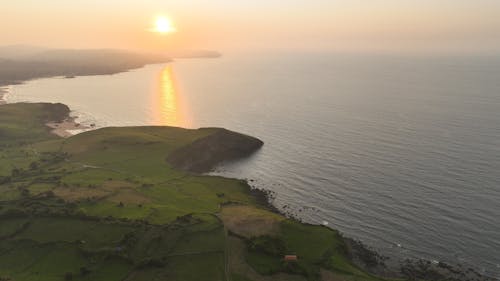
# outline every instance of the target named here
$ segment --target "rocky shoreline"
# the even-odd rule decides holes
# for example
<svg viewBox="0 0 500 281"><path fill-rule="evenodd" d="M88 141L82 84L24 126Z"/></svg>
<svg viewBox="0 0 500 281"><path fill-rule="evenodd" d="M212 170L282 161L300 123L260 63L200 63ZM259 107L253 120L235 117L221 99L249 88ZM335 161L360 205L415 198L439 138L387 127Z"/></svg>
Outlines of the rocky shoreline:
<svg viewBox="0 0 500 281"><path fill-rule="evenodd" d="M341 234L347 246L346 251L354 264L365 271L378 277L393 279L402 279L411 281L422 280L432 281L437 280L464 281L499 281L500 279L481 274L478 270L466 265L460 264L452 264L444 262L421 259L407 259L384 256L382 253L375 249L366 245L362 241L345 236ZM281 209L274 205L273 202L275 195L273 191L256 188L252 188L252 192L259 198L261 203L266 204L269 209L274 212L302 223L306 223L300 217L300 213L291 211L286 205ZM251 186L252 180L246 179L247 183Z"/></svg>
<svg viewBox="0 0 500 281"><path fill-rule="evenodd" d="M72 117L68 115L65 119L56 121L52 121L45 123L46 126L52 129L51 132L56 135L61 137L66 138L70 137L78 133L92 129L95 126L88 126L81 124L77 122L75 117ZM8 89L0 87L0 106L8 103L5 97L8 93Z"/></svg>
<svg viewBox="0 0 500 281"><path fill-rule="evenodd" d="M59 122L50 122L46 123L46 126L52 129L51 131L52 133L61 137L66 138L70 137L78 133L92 129L92 127L86 126L76 122L76 118L72 117L69 117Z"/></svg>

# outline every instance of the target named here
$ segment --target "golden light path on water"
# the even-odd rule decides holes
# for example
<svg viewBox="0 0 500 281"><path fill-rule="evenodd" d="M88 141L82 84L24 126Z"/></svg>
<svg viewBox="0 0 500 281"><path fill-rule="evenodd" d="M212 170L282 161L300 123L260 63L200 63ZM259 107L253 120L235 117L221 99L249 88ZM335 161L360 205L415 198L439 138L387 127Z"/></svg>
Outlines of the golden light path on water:
<svg viewBox="0 0 500 281"><path fill-rule="evenodd" d="M160 125L182 127L189 127L189 123L181 96L180 95L178 86L176 82L173 69L171 65L167 65L161 72L159 78L159 86L153 96L154 97L153 104L155 124Z"/></svg>

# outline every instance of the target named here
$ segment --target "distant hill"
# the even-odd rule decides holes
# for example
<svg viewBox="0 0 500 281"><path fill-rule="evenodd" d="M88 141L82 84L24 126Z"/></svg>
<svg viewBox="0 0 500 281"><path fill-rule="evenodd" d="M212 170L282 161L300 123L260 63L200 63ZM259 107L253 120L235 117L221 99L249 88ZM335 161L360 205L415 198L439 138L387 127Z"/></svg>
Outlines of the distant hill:
<svg viewBox="0 0 500 281"><path fill-rule="evenodd" d="M221 56L220 52L204 50L189 50L170 52L165 52L169 55L138 53L124 50L108 49L53 49L41 47L25 45L13 45L9 46L0 46L0 86L21 83L28 80L39 78L58 76L77 76L113 74L141 67L148 64L171 62L171 58L217 58Z"/></svg>
<svg viewBox="0 0 500 281"><path fill-rule="evenodd" d="M0 47L0 86L20 83L29 80L38 78L58 76L74 76L97 75L113 74L141 67L148 64L169 62L171 60L167 56L151 54L140 54L122 50L100 49L93 50L49 49L30 47L11 46L9 47Z"/></svg>
<svg viewBox="0 0 500 281"><path fill-rule="evenodd" d="M20 59L32 56L46 51L50 49L47 48L27 45L10 45L8 46L0 46L0 59Z"/></svg>
<svg viewBox="0 0 500 281"><path fill-rule="evenodd" d="M159 60L163 61L165 60L169 60L166 56L151 54L136 53L130 51L110 49L49 49L38 53L33 54L24 58L23 60L45 62L76 62L80 63L84 62L93 64L98 63L103 63L102 60L108 63L113 63L126 61L130 62L135 61L146 62L150 61L155 62Z"/></svg>

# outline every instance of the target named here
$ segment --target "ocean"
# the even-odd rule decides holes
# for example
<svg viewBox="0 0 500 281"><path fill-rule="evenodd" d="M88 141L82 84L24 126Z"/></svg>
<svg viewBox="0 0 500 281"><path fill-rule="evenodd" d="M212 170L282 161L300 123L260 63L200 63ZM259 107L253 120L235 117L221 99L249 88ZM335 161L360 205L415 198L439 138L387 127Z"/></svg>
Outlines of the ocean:
<svg viewBox="0 0 500 281"><path fill-rule="evenodd" d="M500 56L431 56L347 55L327 53L262 53L258 54L229 54L217 59L182 59L169 64L150 65L143 68L115 75L41 79L9 87L8 102L27 101L63 102L69 105L82 123L103 126L166 125L193 128L213 126L222 127L256 136L265 142L263 149L248 159L223 165L216 170L216 174L247 179L254 185L274 192L274 203L277 207L295 213L306 222L325 223L348 236L356 238L386 255L401 258L422 258L475 267L485 274L500 277L500 146Z"/></svg>

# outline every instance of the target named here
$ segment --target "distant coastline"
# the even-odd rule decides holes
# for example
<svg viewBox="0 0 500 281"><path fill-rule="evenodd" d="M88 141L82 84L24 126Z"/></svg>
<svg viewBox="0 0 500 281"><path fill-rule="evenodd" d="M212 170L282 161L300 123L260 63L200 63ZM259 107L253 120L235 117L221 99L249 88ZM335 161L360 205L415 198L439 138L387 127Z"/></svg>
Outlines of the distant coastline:
<svg viewBox="0 0 500 281"><path fill-rule="evenodd" d="M13 47L6 46L8 47L0 47L0 62L3 66L0 70L0 105L9 103L6 97L9 91L9 86L20 84L36 79L58 77L70 79L80 76L107 75L112 75L140 68L150 64L167 63L172 61L171 57L180 58L219 58L221 54L214 51L190 51L174 53L168 55L139 54L118 50L54 50L42 48L35 48L23 56L12 56ZM45 124L52 129L52 133L64 138L69 137L77 133L93 129L94 124L86 126L77 122L75 117L71 117L61 122L52 122Z"/></svg>
<svg viewBox="0 0 500 281"><path fill-rule="evenodd" d="M149 64L166 63L173 61L173 58L217 58L221 56L220 52L212 51L191 51L175 52L163 54L143 54L120 50L104 49L97 50L89 49L78 50L68 49L46 49L34 48L31 53L19 57L13 55L13 47L0 47L0 64L3 66L0 69L0 87L10 85L23 83L30 80L41 78L57 77L74 78L78 76L105 75L111 75L143 67Z"/></svg>
<svg viewBox="0 0 500 281"><path fill-rule="evenodd" d="M71 117L71 116L60 122L50 122L46 123L46 126L52 129L51 132L56 135L63 138L67 138L77 134L80 133L94 129L94 126L86 126L82 124L77 122L75 117Z"/></svg>

